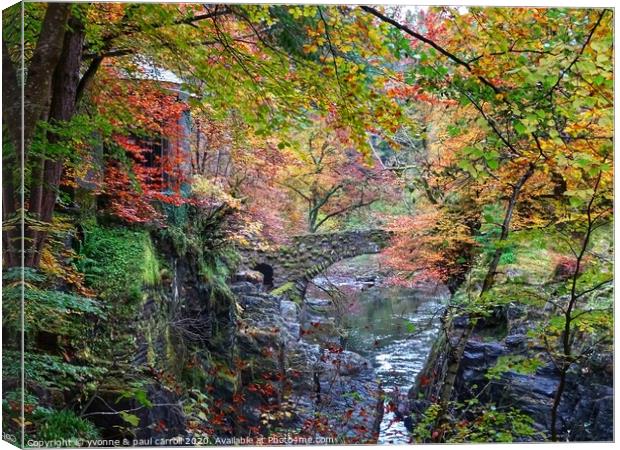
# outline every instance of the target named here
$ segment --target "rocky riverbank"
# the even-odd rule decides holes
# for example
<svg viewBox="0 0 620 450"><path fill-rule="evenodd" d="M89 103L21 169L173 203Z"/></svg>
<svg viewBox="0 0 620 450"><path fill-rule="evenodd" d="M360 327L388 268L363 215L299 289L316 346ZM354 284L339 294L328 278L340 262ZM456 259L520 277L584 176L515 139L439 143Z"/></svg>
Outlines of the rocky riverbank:
<svg viewBox="0 0 620 450"><path fill-rule="evenodd" d="M402 444L410 442L406 393L414 383L416 375L423 367L439 329L439 316L448 293L447 287L440 285L419 286L414 289L394 285L388 282L390 273L382 269L379 257L371 254L335 264L313 280L308 289L302 313L302 325L305 330L304 337L307 341L318 342L325 346L342 346L363 356L373 367L376 379L380 380L385 399L385 409L379 429L378 444Z"/></svg>
<svg viewBox="0 0 620 450"><path fill-rule="evenodd" d="M456 381L454 398L460 402L477 396L479 402L488 402L498 408L511 407L518 409L533 419L533 426L540 434L536 440L549 439L551 408L560 376L551 361L547 360L529 373L520 373L509 368L489 377L489 371L504 357L524 357L540 351L528 336L528 330L533 329L544 315L544 311L532 311L512 305L500 310L491 318L480 323L467 343ZM564 440L577 441L608 441L613 439L613 361L611 353L582 364L576 364L569 374L566 391L558 411L560 430L559 434ZM409 393L414 423L421 418L424 411L433 399L438 398L446 357L449 347L447 339L443 337L436 342L426 366L417 379L416 384ZM453 344L467 322L462 320L455 323L449 334Z"/></svg>
<svg viewBox="0 0 620 450"><path fill-rule="evenodd" d="M271 428L282 428L283 432L312 437L315 442L325 442L370 443L375 442L383 411L383 397L370 362L356 353L345 350L335 343L339 337L333 334L331 342L304 338L313 334L307 328L308 322L302 324L302 315L308 314L305 306L303 310L297 303L261 291L261 285L250 278L244 276L231 287L237 295L242 310L240 317L243 324L239 331L238 344L242 359L255 361L259 365L254 367L254 372L278 372L282 379L278 381L276 396L279 410L274 410L273 418L287 418ZM252 422L260 423L265 415L261 412L262 400L257 396L254 401L245 402L244 415ZM314 329L325 328L326 323L311 322Z"/></svg>

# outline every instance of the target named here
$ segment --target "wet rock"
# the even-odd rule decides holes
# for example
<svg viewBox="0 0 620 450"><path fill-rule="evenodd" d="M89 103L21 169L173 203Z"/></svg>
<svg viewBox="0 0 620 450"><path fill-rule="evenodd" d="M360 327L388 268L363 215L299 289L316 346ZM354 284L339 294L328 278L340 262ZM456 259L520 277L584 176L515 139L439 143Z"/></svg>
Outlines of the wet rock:
<svg viewBox="0 0 620 450"><path fill-rule="evenodd" d="M559 372L549 360L533 374L523 374L510 371L504 372L498 380L489 381L486 375L488 370L494 366L500 356L509 355L539 358L544 349L532 346L527 334L546 314L544 310L524 310L513 304L503 310L507 336L502 336L488 333L489 327L478 327L467 344L455 384L455 396L462 401L480 393L479 401L495 404L499 407L514 407L534 419L533 427L545 436L550 436L550 414L559 381ZM592 357L586 365L575 365L568 378L566 387L558 412L558 428L561 438L573 441L610 441L613 437L612 411L613 407L613 371L604 369L611 366L611 355L603 353ZM438 341L426 366L421 375L431 383L422 385L418 379L416 386L409 394L414 422L419 419L430 398L437 395L441 386L441 371L445 364L445 359L448 349L444 338ZM453 343L461 332L458 328L466 325L466 319L461 319L450 337ZM496 330L500 330L501 317L494 318ZM482 394L480 388L488 385Z"/></svg>
<svg viewBox="0 0 620 450"><path fill-rule="evenodd" d="M453 326L456 328L463 328L467 327L469 323L469 319L467 317L463 316L459 316L453 319Z"/></svg>
<svg viewBox="0 0 620 450"><path fill-rule="evenodd" d="M319 382L319 390L315 399L314 409L322 412L327 420L330 431L337 435L345 436L349 443L370 443L375 442L383 412L383 395L380 387L375 380L374 371L366 359L352 352L344 352L330 358L322 365L323 369L315 380ZM340 364L331 364L335 361L340 361Z"/></svg>
<svg viewBox="0 0 620 450"><path fill-rule="evenodd" d="M377 277L372 275L368 276L359 276L355 277L355 281L358 283L362 284L367 287L375 286L377 282Z"/></svg>
<svg viewBox="0 0 620 450"><path fill-rule="evenodd" d="M332 301L327 299L313 298L307 298L304 300L304 304L309 307L316 310L326 310L332 307Z"/></svg>
<svg viewBox="0 0 620 450"><path fill-rule="evenodd" d="M244 282L248 282L254 284L262 285L264 280L264 276L261 272L254 270L245 270L247 271L237 272L233 278L234 283Z"/></svg>
<svg viewBox="0 0 620 450"><path fill-rule="evenodd" d="M158 383L146 386L146 395L153 406L147 406L131 398L119 398L121 390L102 390L98 392L98 396L90 403L84 413L93 423L104 431L103 438L119 438L119 429L127 428L128 423L118 414L110 414L111 407L118 411L129 411L139 419L139 426L134 430L132 437L143 440L162 438L167 438L186 435L187 421L182 405L177 394Z"/></svg>
<svg viewBox="0 0 620 450"><path fill-rule="evenodd" d="M239 295L251 294L255 294L259 292L259 287L255 284L247 281L243 281L235 284L231 286L231 290L234 294Z"/></svg>
<svg viewBox="0 0 620 450"><path fill-rule="evenodd" d="M522 348L527 345L527 339L525 335L523 334L516 334L508 336L507 337L504 342L507 346L511 348L511 350Z"/></svg>
<svg viewBox="0 0 620 450"><path fill-rule="evenodd" d="M521 396L527 396L533 394L538 394L544 397L553 398L555 394L558 384L558 380L553 378L537 375L525 375L512 372L507 372L504 376L505 379L510 386L510 389L515 392L519 392Z"/></svg>
<svg viewBox="0 0 620 450"><path fill-rule="evenodd" d="M277 390L269 401L276 405L280 401L290 414L275 426L287 429L299 429L324 422L326 431L314 431L320 436L329 437L333 435L346 436L352 442L374 442L383 409L381 391L369 361L355 353L336 349L326 350L330 338L337 343L338 339L332 314L333 306L331 301L322 299L307 299L302 311L296 303L266 294L250 292L238 295L238 303L242 308L241 319L244 325L239 329L237 341L241 359L254 361L252 373L244 373L243 384L253 383L252 374L284 373L283 381L271 382ZM248 395L243 406L243 411L249 426L262 424L261 410L266 398L254 395ZM299 339L302 319L316 334L322 337L313 341L306 337Z"/></svg>
<svg viewBox="0 0 620 450"><path fill-rule="evenodd" d="M325 350L323 357L324 362L323 365L325 371L335 373L342 375L351 376L372 368L371 364L367 359L356 353L349 351L344 351L336 353Z"/></svg>
<svg viewBox="0 0 620 450"><path fill-rule="evenodd" d="M299 322L299 309L298 305L294 302L286 300L282 300L280 306L281 315L287 329L290 333L293 338L296 339L300 338L301 325Z"/></svg>
<svg viewBox="0 0 620 450"><path fill-rule="evenodd" d="M463 362L460 364L465 368L474 368L487 367L493 365L501 355L506 354L506 348L502 345L496 342L483 342L469 341L463 354Z"/></svg>
<svg viewBox="0 0 620 450"><path fill-rule="evenodd" d="M290 322L295 322L299 320L299 307L295 302L286 300L282 300L280 304L280 308L282 317L285 321Z"/></svg>
<svg viewBox="0 0 620 450"><path fill-rule="evenodd" d="M280 316L280 300L275 297L259 295L246 295L248 294L239 296L239 303L244 309L249 310L249 314L256 314L264 317L268 312Z"/></svg>
<svg viewBox="0 0 620 450"><path fill-rule="evenodd" d="M581 398L575 406L574 411L574 416L587 418L587 420L575 423L571 434L573 439L577 441L589 440L593 436L604 436L610 434L609 424L613 423L613 389L605 385L602 389L592 395L585 395L582 391ZM597 390L596 386L593 390Z"/></svg>
<svg viewBox="0 0 620 450"><path fill-rule="evenodd" d="M506 319L509 324L520 319L523 319L526 313L525 309L520 305L510 304L506 309Z"/></svg>
<svg viewBox="0 0 620 450"><path fill-rule="evenodd" d="M355 279L356 281L361 282L375 282L376 280L376 276L374 275L364 275L362 276L356 276Z"/></svg>
<svg viewBox="0 0 620 450"><path fill-rule="evenodd" d="M166 388L156 385L151 385L148 389L147 394L153 406L135 413L141 420L142 427L137 430L136 435L136 439L154 439L172 436L184 436L186 433L187 420L181 403L177 395Z"/></svg>

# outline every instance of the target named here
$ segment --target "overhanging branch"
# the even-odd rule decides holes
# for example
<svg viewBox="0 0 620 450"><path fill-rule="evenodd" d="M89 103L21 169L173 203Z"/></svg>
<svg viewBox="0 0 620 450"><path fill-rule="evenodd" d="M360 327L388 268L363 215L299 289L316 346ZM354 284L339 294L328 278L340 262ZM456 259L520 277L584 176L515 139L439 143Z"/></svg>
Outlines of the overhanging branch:
<svg viewBox="0 0 620 450"><path fill-rule="evenodd" d="M382 21L387 23L402 31L420 41L430 46L457 64L467 69L471 73L473 73L473 69L470 64L447 50L432 40L416 32L410 28L383 14L376 9L368 6L360 6L361 9L373 15ZM479 75L475 77L496 93L500 93L500 89L483 76Z"/></svg>

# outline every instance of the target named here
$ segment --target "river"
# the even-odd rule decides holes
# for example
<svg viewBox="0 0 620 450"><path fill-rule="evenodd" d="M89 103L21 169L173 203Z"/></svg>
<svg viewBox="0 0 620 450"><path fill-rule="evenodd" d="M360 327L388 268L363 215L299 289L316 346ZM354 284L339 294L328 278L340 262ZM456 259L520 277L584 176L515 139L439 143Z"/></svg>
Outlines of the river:
<svg viewBox="0 0 620 450"><path fill-rule="evenodd" d="M370 360L386 394L386 406L390 398L405 396L413 385L416 377L423 367L433 343L439 331L439 315L448 293L444 286L421 289L415 289L392 285L384 281L388 274L382 269L379 255L367 255L336 263L322 275L314 279L305 299L317 304L330 298L334 299L334 291L338 292L333 309L334 322L341 331L340 343L347 349L360 354ZM402 420L397 420L395 413L386 409L380 428L378 444L403 444L409 442L409 434Z"/></svg>

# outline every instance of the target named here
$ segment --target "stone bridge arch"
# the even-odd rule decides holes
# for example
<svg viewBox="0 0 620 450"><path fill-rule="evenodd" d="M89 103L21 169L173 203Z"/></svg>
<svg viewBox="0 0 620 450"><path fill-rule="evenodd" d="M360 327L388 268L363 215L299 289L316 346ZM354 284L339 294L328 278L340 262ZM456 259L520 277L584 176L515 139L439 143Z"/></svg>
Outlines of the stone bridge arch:
<svg viewBox="0 0 620 450"><path fill-rule="evenodd" d="M286 295L293 299L298 299L302 298L310 281L330 266L339 261L361 255L377 253L388 245L390 234L384 230L366 230L362 231L350 231L331 233L322 233L303 235L294 237L290 245L282 247L274 251L264 251L260 250L242 251L245 268L259 271L263 274L266 288Z"/></svg>

